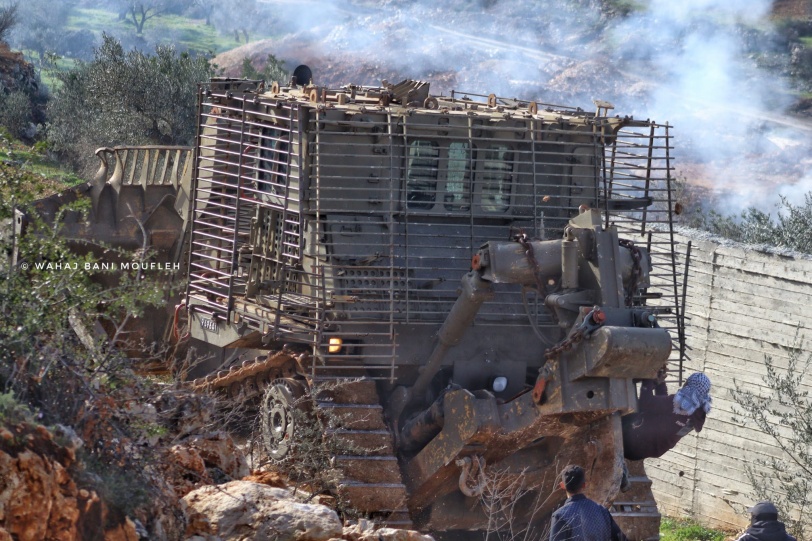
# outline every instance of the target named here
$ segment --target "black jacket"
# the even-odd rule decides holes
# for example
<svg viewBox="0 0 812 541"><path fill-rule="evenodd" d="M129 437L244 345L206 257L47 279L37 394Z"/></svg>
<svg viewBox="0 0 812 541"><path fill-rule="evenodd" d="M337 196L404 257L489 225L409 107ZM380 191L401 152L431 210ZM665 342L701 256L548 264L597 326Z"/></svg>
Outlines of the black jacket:
<svg viewBox="0 0 812 541"><path fill-rule="evenodd" d="M691 415L674 414L674 395L668 394L665 383L658 384L653 380L644 380L641 386L637 412L622 417L624 452L625 459L637 461L647 458L658 458L674 447L682 437L694 430L699 433L702 429L706 418L705 410L701 406Z"/></svg>
<svg viewBox="0 0 812 541"><path fill-rule="evenodd" d="M589 499L583 494L574 494L567 499L563 506L556 510L552 515L549 541L628 541L627 537L622 532L607 509Z"/></svg>
<svg viewBox="0 0 812 541"><path fill-rule="evenodd" d="M796 538L788 534L783 523L776 520L770 520L768 521L758 521L753 523L736 541L797 541Z"/></svg>

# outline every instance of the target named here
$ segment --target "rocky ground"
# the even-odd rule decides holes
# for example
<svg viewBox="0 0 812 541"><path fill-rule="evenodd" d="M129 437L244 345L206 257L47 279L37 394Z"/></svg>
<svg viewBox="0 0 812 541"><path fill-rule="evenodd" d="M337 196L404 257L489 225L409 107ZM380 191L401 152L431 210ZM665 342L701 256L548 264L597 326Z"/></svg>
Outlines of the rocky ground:
<svg viewBox="0 0 812 541"><path fill-rule="evenodd" d="M344 524L332 507L315 502L320 500L299 487L295 490L288 488L285 477L277 472L266 470L250 471L245 455L226 431L206 431L208 414L198 398L184 393L174 393L170 407L197 414L184 416L183 424L145 443L158 451L162 459L147 466L155 484L150 494L156 505L142 505L125 512L110 500L135 498L135 494L111 494L116 488L109 478L99 479L98 470L84 460L90 441L86 441L69 427L44 427L31 418L12 422L5 416L0 427L0 541L136 541L140 540L235 541L274 539L280 541L430 541L431 537L413 531L379 528L372 522L359 520ZM160 400L133 410L133 420L155 422L161 413Z"/></svg>

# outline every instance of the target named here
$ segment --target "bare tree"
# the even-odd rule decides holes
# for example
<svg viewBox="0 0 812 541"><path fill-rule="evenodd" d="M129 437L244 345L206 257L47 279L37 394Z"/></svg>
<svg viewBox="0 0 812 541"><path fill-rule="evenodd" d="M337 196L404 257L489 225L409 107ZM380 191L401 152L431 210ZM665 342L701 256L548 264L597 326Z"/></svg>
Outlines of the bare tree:
<svg viewBox="0 0 812 541"><path fill-rule="evenodd" d="M19 5L15 2L0 8L0 42L6 42L9 32L18 22L17 10Z"/></svg>
<svg viewBox="0 0 812 541"><path fill-rule="evenodd" d="M526 482L527 476L525 470L518 474L499 468L488 467L482 468L478 488L480 503L488 519L488 524L485 537L486 541L525 541L539 539L546 539L549 535L549 526L544 520L543 512L554 492L546 495L539 487L548 486L544 481L536 486L528 486ZM529 509L528 521L518 521L519 517L524 516Z"/></svg>
<svg viewBox="0 0 812 541"><path fill-rule="evenodd" d="M172 5L171 0L125 0L126 10L125 17L128 21L132 22L135 27L137 34L142 34L144 26L147 21L163 14L169 10Z"/></svg>

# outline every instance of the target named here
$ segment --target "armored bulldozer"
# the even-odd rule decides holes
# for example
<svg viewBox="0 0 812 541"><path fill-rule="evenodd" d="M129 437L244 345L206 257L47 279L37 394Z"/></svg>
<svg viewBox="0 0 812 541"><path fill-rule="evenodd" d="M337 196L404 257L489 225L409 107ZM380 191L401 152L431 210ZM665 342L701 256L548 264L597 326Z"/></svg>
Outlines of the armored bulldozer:
<svg viewBox="0 0 812 541"><path fill-rule="evenodd" d="M93 199L91 222L111 222L101 229L114 237L138 202L138 242L158 243L188 279L184 298L168 316L174 336L185 313L193 351L210 361L197 366L193 386L223 392L234 399L261 398L263 435L269 455L283 460L295 435L297 399L322 383L343 382L329 397L317 396L319 408L339 413L340 422L327 436L352 442L353 453L333 457L346 476L339 489L354 508L391 526L411 525L431 531L487 531L504 526L542 529L566 495L558 487L558 472L570 462L584 466L589 479L587 495L609 507L630 539L657 539L659 517L642 464L630 464L632 491L619 492L623 467L621 416L636 409L636 380L653 377L666 365L680 379L684 349L682 302L687 254L680 254L674 239L671 126L614 114L612 104L598 100L592 110L470 93L431 94L428 83L408 80L395 84L327 88L312 84L309 70L301 66L288 84L218 78L200 86L197 141L192 161L165 148L101 150L102 170L86 191ZM81 236L94 236L90 226L81 228Z"/></svg>
<svg viewBox="0 0 812 541"><path fill-rule="evenodd" d="M556 475L567 463L579 463L589 471L589 496L613 508L618 520L638 538L656 537L659 520L643 471L632 477L642 484L635 498L618 494L623 462L620 416L636 409L635 379L652 378L670 359L672 371L681 368L683 329L680 303L684 285L672 229L671 127L612 114L609 102L597 101L595 111L470 93L432 96L428 83L408 80L371 87L320 88L300 71L287 86L218 78L201 87L198 132L189 223L188 288L185 301L191 335L195 343L264 353L195 381L197 385L220 388L234 396L265 394L265 437L271 456L283 457L293 432L292 399L319 382L355 378L354 390L321 405L342 412L351 420L333 436L353 439L364 451L336 458L348 475L342 488L355 507L393 525L412 522L429 530L487 530L493 519L483 509L485 494L522 486L509 521L541 527L565 495L557 489Z"/></svg>

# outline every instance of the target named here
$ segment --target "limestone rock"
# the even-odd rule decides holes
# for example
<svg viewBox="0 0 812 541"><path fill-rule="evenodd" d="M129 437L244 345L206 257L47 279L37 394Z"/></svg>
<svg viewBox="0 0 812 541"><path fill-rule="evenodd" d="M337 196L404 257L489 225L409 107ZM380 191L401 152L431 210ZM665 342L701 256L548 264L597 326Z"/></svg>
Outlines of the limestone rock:
<svg viewBox="0 0 812 541"><path fill-rule="evenodd" d="M324 506L294 502L291 491L246 481L233 481L222 485L203 487L190 493L183 498L188 519L187 537L201 536L208 541L236 541L270 539L281 541L322 541L341 536L342 525L336 513Z"/></svg>
<svg viewBox="0 0 812 541"><path fill-rule="evenodd" d="M344 527L342 539L346 541L434 541L433 537L411 530L407 530L388 528L382 528L376 529L375 524L369 521L361 520L359 522Z"/></svg>
<svg viewBox="0 0 812 541"><path fill-rule="evenodd" d="M249 475L250 471L244 453L238 449L233 440L229 435L223 432L213 434L193 436L184 441L185 445L197 451L208 469L217 468L233 480L237 480Z"/></svg>
<svg viewBox="0 0 812 541"><path fill-rule="evenodd" d="M273 471L252 471L250 475L243 477L243 480L267 485L272 487L283 488L287 487L287 481L279 472Z"/></svg>
<svg viewBox="0 0 812 541"><path fill-rule="evenodd" d="M0 438L0 540L35 541L46 539L53 541L71 541L88 538L85 534L93 531L94 538L109 541L138 541L133 522L108 520L107 509L94 492L78 489L68 470L75 459L76 443L69 441L65 446L57 443L47 429L37 424L21 423L16 425L4 427L0 432L11 434L12 438ZM107 529L103 532L99 531L99 524L107 524Z"/></svg>
<svg viewBox="0 0 812 541"><path fill-rule="evenodd" d="M377 530L365 532L357 541L434 541L433 537L411 530L406 530L387 528L382 528Z"/></svg>
<svg viewBox="0 0 812 541"><path fill-rule="evenodd" d="M172 486L177 498L181 498L193 490L205 485L222 483L243 478L250 473L244 454L235 444L230 436L223 432L209 434L192 436L186 438L170 448L166 456L166 461L161 469L165 479Z"/></svg>

